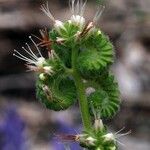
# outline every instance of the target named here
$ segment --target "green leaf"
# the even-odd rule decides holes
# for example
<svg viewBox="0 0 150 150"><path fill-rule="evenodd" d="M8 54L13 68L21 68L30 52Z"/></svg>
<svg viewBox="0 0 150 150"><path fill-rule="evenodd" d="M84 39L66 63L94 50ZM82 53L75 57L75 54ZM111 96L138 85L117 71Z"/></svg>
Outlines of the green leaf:
<svg viewBox="0 0 150 150"><path fill-rule="evenodd" d="M79 56L77 60L77 66L79 71L82 75L82 76L86 78L97 75L108 67L109 67L109 65L113 63L114 59L114 51L113 46L109 40L107 36L102 33L101 34L97 34L97 31L92 34L91 35L87 40L85 40L81 48L81 53L80 51Z"/></svg>
<svg viewBox="0 0 150 150"><path fill-rule="evenodd" d="M42 82L39 78L36 85L36 93L37 97L40 101L42 103L49 109L57 111L64 110L73 105L76 100L76 89L74 83L75 82L68 77L61 75L61 78L60 76L56 78L52 78L49 76L48 76L46 81Z"/></svg>
<svg viewBox="0 0 150 150"><path fill-rule="evenodd" d="M104 73L104 74L96 79L96 81L99 85L99 88L93 93L88 97L90 109L93 107L95 111L95 112L100 113L101 117L107 118L111 118L112 117L116 114L119 109L120 105L120 94L118 85L114 78L114 76L110 74Z"/></svg>

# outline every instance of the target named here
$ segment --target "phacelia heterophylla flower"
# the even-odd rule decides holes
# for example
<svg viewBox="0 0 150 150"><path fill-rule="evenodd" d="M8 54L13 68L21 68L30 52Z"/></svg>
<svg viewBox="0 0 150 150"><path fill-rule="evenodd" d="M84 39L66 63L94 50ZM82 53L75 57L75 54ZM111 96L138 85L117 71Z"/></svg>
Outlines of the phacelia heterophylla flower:
<svg viewBox="0 0 150 150"><path fill-rule="evenodd" d="M120 94L117 82L109 70L110 65L114 62L114 48L107 35L106 35L96 26L104 8L103 6L99 6L99 8L92 20L88 23L84 16L86 1L78 0L70 0L69 2L72 15L69 19L63 22L55 18L50 11L47 3L41 6L41 10L48 16L49 20L53 22L53 26L52 30L40 30L41 37L33 35L30 39L36 50L36 52L27 44L22 48L24 52L14 50L14 56L26 61L28 69L37 73L36 90L37 98L49 109L57 111L64 110L71 106L78 100L80 104L82 119L84 127L84 132L75 137L75 141L78 141L82 147L85 147L91 150L116 150L118 141L117 136L111 133L108 133L106 128L103 124L101 119L106 118L111 118L118 112L120 103ZM95 117L95 123L93 129L91 129L90 121L90 117ZM94 90L86 95L86 89L90 88ZM47 56L43 55L42 49L47 49ZM37 39L39 43L36 43L33 37Z"/></svg>
<svg viewBox="0 0 150 150"><path fill-rule="evenodd" d="M86 132L86 131L81 134L73 135L59 135L58 138L59 138L63 141L68 142L66 141L78 142L81 146L90 150L117 150L117 143L120 143L118 144L123 145L123 143L121 143L119 138L123 136L125 136L131 133L130 131L126 133L121 134L120 132L121 132L125 129L123 128L117 132L116 133L108 132L106 127L103 124L102 120L100 118L99 120L95 120L95 122L94 124L98 124L96 126L94 125L94 127L91 132Z"/></svg>

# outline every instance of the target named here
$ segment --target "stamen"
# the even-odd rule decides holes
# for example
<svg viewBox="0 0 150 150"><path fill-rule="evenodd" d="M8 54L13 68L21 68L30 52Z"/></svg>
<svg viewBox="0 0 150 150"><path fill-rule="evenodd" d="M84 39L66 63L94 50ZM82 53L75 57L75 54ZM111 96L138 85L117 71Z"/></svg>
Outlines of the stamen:
<svg viewBox="0 0 150 150"><path fill-rule="evenodd" d="M131 130L126 133L116 135L118 139L119 138L123 136L125 136L131 134Z"/></svg>
<svg viewBox="0 0 150 150"><path fill-rule="evenodd" d="M84 16L83 15L85 11L85 7L87 2L87 0L85 0L84 4L82 0L80 11L80 16Z"/></svg>
<svg viewBox="0 0 150 150"><path fill-rule="evenodd" d="M46 28L45 29L41 30L43 29L39 30L39 31L42 37L42 38L47 40L48 36L48 32Z"/></svg>
<svg viewBox="0 0 150 150"><path fill-rule="evenodd" d="M19 58L27 62L35 64L35 61L28 58L24 56L16 50L13 51L17 53L15 54L16 53L13 54L14 56Z"/></svg>
<svg viewBox="0 0 150 150"><path fill-rule="evenodd" d="M32 36L36 38L40 41L42 41L42 39L37 36L33 34L31 34ZM39 30L39 31L41 35L41 30ZM43 37L43 36L42 35L42 37Z"/></svg>
<svg viewBox="0 0 150 150"><path fill-rule="evenodd" d="M27 42L26 44L28 48L31 53L36 59L37 61L38 58L33 52L31 48Z"/></svg>
<svg viewBox="0 0 150 150"><path fill-rule="evenodd" d="M84 4L83 1L84 0L76 0L78 1L74 0L70 0L69 3L70 9L72 13L72 15L78 15L83 16L85 9L85 5L86 7L87 0L85 0Z"/></svg>
<svg viewBox="0 0 150 150"><path fill-rule="evenodd" d="M51 13L49 9L48 2L47 0L47 3L42 5L41 6L41 10L54 22L55 22L55 18L54 17Z"/></svg>
<svg viewBox="0 0 150 150"><path fill-rule="evenodd" d="M37 45L34 41L30 35L29 37L35 46L41 58L42 57L43 57Z"/></svg>
<svg viewBox="0 0 150 150"><path fill-rule="evenodd" d="M78 14L81 14L83 2L83 0L79 0L79 10Z"/></svg>
<svg viewBox="0 0 150 150"><path fill-rule="evenodd" d="M116 135L125 129L125 127L122 128L118 131L114 134Z"/></svg>
<svg viewBox="0 0 150 150"><path fill-rule="evenodd" d="M38 60L28 51L27 52L27 48L26 50L23 46L22 49L34 59L34 61Z"/></svg>
<svg viewBox="0 0 150 150"><path fill-rule="evenodd" d="M14 53L13 56L14 56L22 60L27 61L29 61L19 56Z"/></svg>
<svg viewBox="0 0 150 150"><path fill-rule="evenodd" d="M75 15L78 15L80 11L80 0L78 0L75 8Z"/></svg>
<svg viewBox="0 0 150 150"><path fill-rule="evenodd" d="M72 14L73 16L75 12L75 0L70 0L69 3Z"/></svg>
<svg viewBox="0 0 150 150"><path fill-rule="evenodd" d="M118 140L115 141L118 142L120 145L125 146L123 143Z"/></svg>
<svg viewBox="0 0 150 150"><path fill-rule="evenodd" d="M98 10L95 15L93 21L93 23L96 23L99 19L103 12L105 8L104 6L99 6Z"/></svg>

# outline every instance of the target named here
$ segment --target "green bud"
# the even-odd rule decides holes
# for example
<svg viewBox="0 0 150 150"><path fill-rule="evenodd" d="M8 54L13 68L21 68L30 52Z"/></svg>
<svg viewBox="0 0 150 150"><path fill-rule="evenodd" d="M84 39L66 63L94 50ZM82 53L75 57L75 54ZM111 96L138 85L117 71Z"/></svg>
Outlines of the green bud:
<svg viewBox="0 0 150 150"><path fill-rule="evenodd" d="M39 75L39 79L43 81L46 79L45 75L46 74L42 73L40 74Z"/></svg>

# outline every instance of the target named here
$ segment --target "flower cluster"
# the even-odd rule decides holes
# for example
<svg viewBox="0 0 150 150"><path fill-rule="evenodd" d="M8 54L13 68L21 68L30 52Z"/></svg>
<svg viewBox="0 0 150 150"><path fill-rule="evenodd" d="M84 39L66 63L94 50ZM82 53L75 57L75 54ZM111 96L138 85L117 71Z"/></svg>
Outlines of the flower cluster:
<svg viewBox="0 0 150 150"><path fill-rule="evenodd" d="M123 145L120 141L120 137L127 135L131 133L131 131L130 131L126 133L121 134L121 132L125 129L123 128L117 132L116 133L108 132L106 127L103 124L102 120L100 119L96 119L95 121L93 130L89 132L86 131L81 134L73 135L63 135L61 138L61 140L68 141L74 141L79 143L82 147L87 148L91 150L116 150L117 148L117 143L120 143L118 144Z"/></svg>
<svg viewBox="0 0 150 150"><path fill-rule="evenodd" d="M36 55L28 44L22 48L26 54L25 55L14 49L14 56L15 56L27 62L27 66L29 70L37 72L38 76L36 84L36 94L38 99L49 109L57 111L64 110L73 105L78 100L80 104L81 114L85 132L81 134L72 137L75 141L79 142L81 146L93 150L116 150L118 141L118 133L114 134L108 132L101 119L106 118L111 118L118 112L120 104L120 94L118 84L114 77L110 72L109 69L114 60L114 48L107 35L104 34L96 25L104 9L101 5L90 23L85 21L84 14L87 1L79 0L70 0L69 2L72 15L69 20L63 22L59 20L55 19L48 7L48 3L41 6L41 9L53 23L53 27L51 31L44 30L40 30L41 38L34 35L29 37L37 52ZM43 58L42 52L39 48L43 48L47 49L47 56ZM94 116L95 118L94 129L92 126L90 118ZM93 89L91 93L86 94L86 89ZM36 43L33 39L34 36L41 43Z"/></svg>

